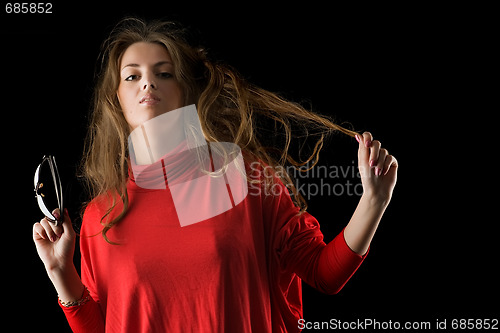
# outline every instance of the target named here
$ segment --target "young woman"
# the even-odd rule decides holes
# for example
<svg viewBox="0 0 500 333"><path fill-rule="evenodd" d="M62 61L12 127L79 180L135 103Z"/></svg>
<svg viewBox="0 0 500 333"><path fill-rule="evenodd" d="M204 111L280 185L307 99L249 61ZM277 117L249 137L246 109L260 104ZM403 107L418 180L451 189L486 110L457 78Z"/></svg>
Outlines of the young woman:
<svg viewBox="0 0 500 333"><path fill-rule="evenodd" d="M33 237L39 255L58 294L60 304L74 332L176 332L180 331L215 332L298 332L298 321L302 316L301 279L325 293L337 293L364 260L377 227L390 200L396 182L397 162L370 133L357 134L276 95L247 83L231 68L210 61L203 50L189 45L176 25L164 22L146 23L137 19L126 19L119 23L104 45L103 65L94 97L94 106L83 162L83 172L91 190L92 201L86 206L81 229L81 279L73 264L75 233L66 211L61 225L55 226L45 218L34 224ZM264 190L249 194L231 209L191 225L181 227L166 177L164 189L148 189L138 185L133 172L128 143L130 133L152 119L194 103L206 143L228 142L237 145L243 154L249 184L260 186ZM349 223L335 239L325 245L317 220L305 211L303 200L286 173L275 171L287 161L297 166L288 151L293 133L291 127L297 123L323 133L338 130L355 137L358 142L358 162L364 192ZM281 147L265 147L257 126L260 120L272 124L284 143ZM307 162L316 159L322 142L322 135ZM183 141L171 139L172 150ZM166 160L162 159L162 168L168 168ZM265 191L270 186L281 191ZM166 133L157 133L166 140ZM156 140L154 133L148 139ZM197 204L189 209L198 210Z"/></svg>

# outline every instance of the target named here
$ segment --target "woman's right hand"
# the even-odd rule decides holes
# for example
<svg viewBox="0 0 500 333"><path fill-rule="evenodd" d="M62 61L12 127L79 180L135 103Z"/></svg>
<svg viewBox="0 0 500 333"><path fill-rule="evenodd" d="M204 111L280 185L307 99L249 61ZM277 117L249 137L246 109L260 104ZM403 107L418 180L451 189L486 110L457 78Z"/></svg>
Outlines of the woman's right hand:
<svg viewBox="0 0 500 333"><path fill-rule="evenodd" d="M48 221L45 217L33 225L33 239L39 256L44 264L47 271L59 270L63 270L73 264L73 258L75 247L75 242L76 234L72 226L67 210L65 208L64 213L64 218L62 224L58 226L56 226ZM59 218L60 214L59 209L57 209L52 212L55 217Z"/></svg>

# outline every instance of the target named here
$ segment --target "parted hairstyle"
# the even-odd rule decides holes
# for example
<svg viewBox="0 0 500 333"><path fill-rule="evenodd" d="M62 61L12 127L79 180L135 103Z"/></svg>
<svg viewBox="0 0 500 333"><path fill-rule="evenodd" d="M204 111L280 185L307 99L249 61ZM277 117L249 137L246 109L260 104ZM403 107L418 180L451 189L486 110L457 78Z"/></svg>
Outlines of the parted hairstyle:
<svg viewBox="0 0 500 333"><path fill-rule="evenodd" d="M238 145L245 154L246 162L258 162L271 167L290 165L298 167L317 163L325 136L336 130L354 137L356 133L338 125L328 118L307 110L299 104L287 100L274 93L255 86L245 81L237 71L225 64L210 60L205 49L190 45L185 37L187 32L178 23L159 21L146 22L137 18L125 18L116 25L102 45L101 66L94 93L89 126L81 166L81 175L88 188L91 199L107 195L110 204L100 222L103 226L101 233L107 242L114 244L107 236L107 232L124 217L128 209L127 183L129 175L128 137L130 130L117 97L117 92L120 81L119 66L125 50L136 42L156 43L165 47L173 62L174 71L173 76L178 82L183 92L184 105L196 104L199 118L207 142L230 142ZM293 142L295 125L299 125L301 135L315 133L316 137L314 146L305 158L293 159L288 150ZM308 206L286 172L276 173L289 190L296 204L304 211ZM272 146L263 144L270 132L276 137L282 138ZM123 204L121 213L111 214L120 200ZM264 136L260 131L263 123L268 125ZM263 177L271 183L275 177Z"/></svg>

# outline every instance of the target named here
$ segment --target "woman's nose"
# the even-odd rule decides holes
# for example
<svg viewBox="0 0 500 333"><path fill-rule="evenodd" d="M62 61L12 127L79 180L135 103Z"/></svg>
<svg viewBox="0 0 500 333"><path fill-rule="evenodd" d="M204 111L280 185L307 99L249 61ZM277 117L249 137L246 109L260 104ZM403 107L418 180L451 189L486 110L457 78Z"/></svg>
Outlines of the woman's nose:
<svg viewBox="0 0 500 333"><path fill-rule="evenodd" d="M152 88L150 89L156 89L156 84L154 82L150 81L146 81L143 86L143 90L147 90L149 86L150 87Z"/></svg>
<svg viewBox="0 0 500 333"><path fill-rule="evenodd" d="M148 75L144 77L143 86L143 90L147 90L150 86L151 89L156 89L157 87L156 83L154 82L153 81L151 76Z"/></svg>

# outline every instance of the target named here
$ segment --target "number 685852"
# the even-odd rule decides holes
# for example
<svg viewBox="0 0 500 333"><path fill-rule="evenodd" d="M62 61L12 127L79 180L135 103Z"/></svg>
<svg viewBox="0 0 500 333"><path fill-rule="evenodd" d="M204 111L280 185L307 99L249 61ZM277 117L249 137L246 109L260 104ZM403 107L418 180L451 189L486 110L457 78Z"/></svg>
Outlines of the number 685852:
<svg viewBox="0 0 500 333"><path fill-rule="evenodd" d="M6 3L5 8L5 12L8 14L14 13L15 14L52 14L52 3Z"/></svg>

